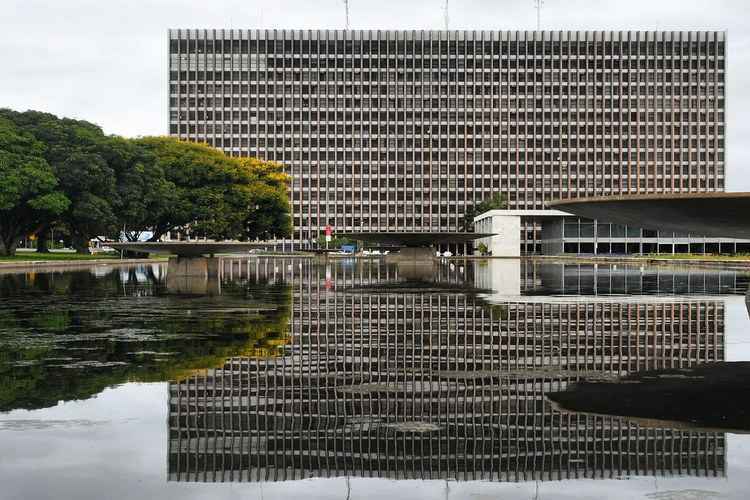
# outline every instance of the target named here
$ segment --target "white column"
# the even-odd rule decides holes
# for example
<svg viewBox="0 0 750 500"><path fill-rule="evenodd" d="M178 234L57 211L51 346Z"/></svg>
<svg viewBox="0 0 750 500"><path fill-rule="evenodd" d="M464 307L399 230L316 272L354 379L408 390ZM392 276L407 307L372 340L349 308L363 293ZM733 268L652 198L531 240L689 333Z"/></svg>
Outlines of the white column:
<svg viewBox="0 0 750 500"><path fill-rule="evenodd" d="M521 217L517 215L493 215L491 218L491 232L495 235L490 237L488 247L494 257L520 257L521 231Z"/></svg>

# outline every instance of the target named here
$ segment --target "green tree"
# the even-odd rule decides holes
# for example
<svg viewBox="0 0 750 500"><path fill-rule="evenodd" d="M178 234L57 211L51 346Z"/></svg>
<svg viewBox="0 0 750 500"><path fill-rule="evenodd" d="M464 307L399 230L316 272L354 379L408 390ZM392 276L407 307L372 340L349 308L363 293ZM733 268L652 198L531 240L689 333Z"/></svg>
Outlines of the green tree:
<svg viewBox="0 0 750 500"><path fill-rule="evenodd" d="M467 206L464 214L463 227L462 226L463 231L470 232L474 230L474 218L490 210L499 209L507 209L508 204L505 196L501 193L496 193L490 198L482 201L475 205Z"/></svg>
<svg viewBox="0 0 750 500"><path fill-rule="evenodd" d="M105 135L99 127L88 122L57 117L48 113L29 111L21 113L2 108L0 116L11 121L23 132L32 136L42 145L40 154L51 168L58 182L58 189L63 192L70 202L64 211L44 219L35 232L42 235L42 252L46 246L44 242L51 227L57 223L64 225L70 234L73 245L81 253L88 253L88 241L95 236L110 234L114 231L117 196L116 185L119 168L125 162L117 155L118 150L112 147L112 142L118 139Z"/></svg>
<svg viewBox="0 0 750 500"><path fill-rule="evenodd" d="M189 143L166 137L155 137L133 140L105 135L99 127L88 122L57 117L51 114L31 111L21 113L0 108L0 118L5 120L4 143L0 144L3 155L4 210L15 209L14 218L3 221L4 233L14 248L16 239L30 231L39 236L39 251L45 251L51 229L65 232L78 252L87 253L89 240L101 235L118 238L123 233L128 240L136 240L146 231L151 231L155 241L171 230L189 231L193 234L216 239L250 239L288 236L291 232L290 209L287 194L289 179L279 164L252 158L233 158L205 144ZM62 198L40 198L47 190L57 192ZM24 224L15 222L23 216Z"/></svg>
<svg viewBox="0 0 750 500"><path fill-rule="evenodd" d="M292 229L288 191L290 177L284 173L282 164L265 161L255 158L244 158L239 161L250 177L249 190L251 209L249 213L245 218L245 228L247 239L268 239L286 237L291 235Z"/></svg>
<svg viewBox="0 0 750 500"><path fill-rule="evenodd" d="M150 226L153 232L152 240L157 240L168 231L179 230L214 239L243 239L266 238L289 235L291 228L287 195L288 177L283 173L280 165L252 158L243 159L228 157L220 151L207 145L182 141L167 137L150 137L137 140L155 158L154 165L163 171L166 180L169 184L170 202L163 210L154 212Z"/></svg>
<svg viewBox="0 0 750 500"><path fill-rule="evenodd" d="M98 235L111 234L115 225L114 205L116 197L116 184L115 173L99 154L73 152L59 165L57 175L60 182L60 187L72 202L62 216L70 231L73 246L78 253L89 253L89 239Z"/></svg>
<svg viewBox="0 0 750 500"><path fill-rule="evenodd" d="M121 233L128 241L138 241L144 232L150 230L155 219L170 210L175 201L174 184L166 179L163 170L152 153L136 141L116 137L112 139L109 145L113 151L109 161L118 161L117 200L115 207L117 222L114 236L118 237Z"/></svg>
<svg viewBox="0 0 750 500"><path fill-rule="evenodd" d="M59 188L57 180L52 169L42 156L44 146L28 134L20 131L14 123L0 116L0 255L14 255L18 239L24 235L34 233L41 225L65 211L70 204L69 200Z"/></svg>

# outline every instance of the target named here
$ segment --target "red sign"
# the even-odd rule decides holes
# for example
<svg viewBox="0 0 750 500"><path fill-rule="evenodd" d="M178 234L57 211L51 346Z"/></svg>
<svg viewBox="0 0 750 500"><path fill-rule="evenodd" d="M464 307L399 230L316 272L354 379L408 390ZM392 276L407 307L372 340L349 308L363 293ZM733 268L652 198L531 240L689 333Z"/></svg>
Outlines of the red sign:
<svg viewBox="0 0 750 500"><path fill-rule="evenodd" d="M325 228L325 235L327 236L331 236L332 234L332 229L330 225L327 225Z"/></svg>

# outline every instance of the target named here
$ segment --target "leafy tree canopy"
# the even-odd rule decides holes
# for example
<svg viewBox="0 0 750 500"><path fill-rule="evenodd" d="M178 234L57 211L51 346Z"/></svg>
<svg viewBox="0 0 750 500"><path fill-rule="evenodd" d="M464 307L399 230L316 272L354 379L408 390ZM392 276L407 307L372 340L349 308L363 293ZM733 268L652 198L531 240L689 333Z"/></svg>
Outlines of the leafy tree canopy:
<svg viewBox="0 0 750 500"><path fill-rule="evenodd" d="M0 116L14 123L18 129L31 136L42 145L40 154L51 168L57 180L57 187L69 201L67 207L55 217L49 217L33 232L44 232L56 221L66 225L75 246L81 252L87 252L89 238L112 233L115 226L115 206L118 201L115 188L117 176L116 167L119 159L107 154L113 138L105 135L99 127L88 122L57 117L48 113L29 111L21 113L2 108Z"/></svg>
<svg viewBox="0 0 750 500"><path fill-rule="evenodd" d="M13 253L17 241L25 235L38 234L43 241L51 228L67 233L79 252L88 252L88 240L100 236L118 237L122 232L127 239L136 240L145 231L152 231L154 241L169 231L177 230L216 239L267 239L291 234L290 208L287 194L289 179L279 164L252 158L233 158L205 144L190 143L167 137L151 137L134 140L105 135L99 127L88 122L63 118L35 111L19 112L0 108L0 215L7 215L0 223L0 252Z"/></svg>
<svg viewBox="0 0 750 500"><path fill-rule="evenodd" d="M168 231L178 229L215 239L247 239L280 237L290 235L291 228L287 190L289 179L283 172L281 165L252 158L232 158L207 145L182 141L167 137L149 137L138 140L139 144L155 157L155 165L163 171L166 180L170 185L170 205L157 216L152 227L154 232L153 239L157 239Z"/></svg>
<svg viewBox="0 0 750 500"><path fill-rule="evenodd" d="M43 145L29 134L22 132L14 123L0 116L0 255L14 255L16 242L22 235L33 231L47 220L60 215L69 207L70 201L59 188L57 179L51 167L42 156Z"/></svg>
<svg viewBox="0 0 750 500"><path fill-rule="evenodd" d="M499 209L506 209L508 205L504 195L501 193L495 193L492 197L482 201L474 206L468 206L464 215L463 228L464 231L473 231L474 222L474 218L490 210Z"/></svg>

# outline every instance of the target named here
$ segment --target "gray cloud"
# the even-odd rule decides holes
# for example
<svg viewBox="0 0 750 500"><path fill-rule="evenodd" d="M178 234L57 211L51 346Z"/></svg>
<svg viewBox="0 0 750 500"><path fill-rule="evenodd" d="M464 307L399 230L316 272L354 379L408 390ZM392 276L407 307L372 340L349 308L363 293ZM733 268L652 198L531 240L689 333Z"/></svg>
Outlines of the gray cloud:
<svg viewBox="0 0 750 500"><path fill-rule="evenodd" d="M56 2L37 0L5 0L0 15L0 105L22 110L37 109L96 122L108 132L129 136L166 133L167 117L166 90L166 32L168 28L344 28L344 0L222 0L69 0ZM750 82L750 22L745 0L545 0L542 16L542 29L596 30L728 30L727 173L729 190L750 190L750 150L746 146L749 130L750 99L743 92ZM352 29L440 29L443 25L442 0L350 0ZM451 29L531 30L536 28L536 15L532 0L450 0Z"/></svg>

